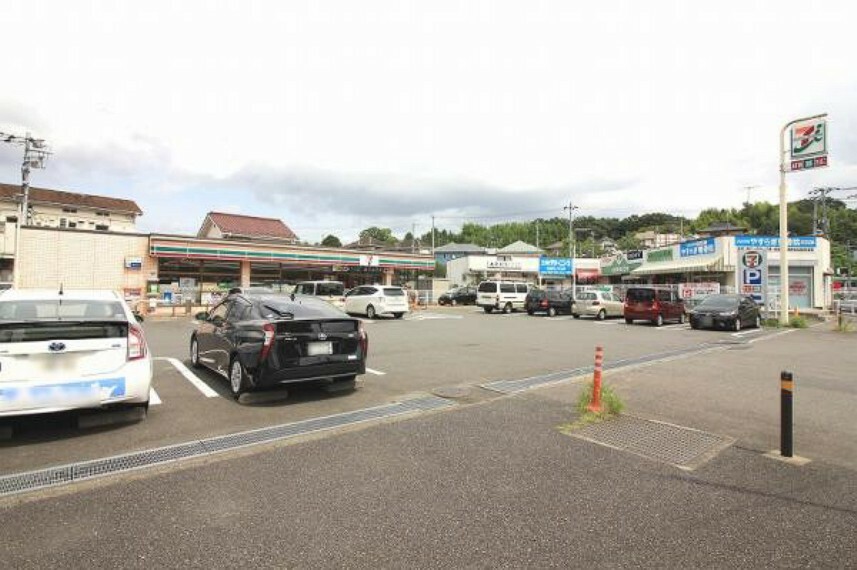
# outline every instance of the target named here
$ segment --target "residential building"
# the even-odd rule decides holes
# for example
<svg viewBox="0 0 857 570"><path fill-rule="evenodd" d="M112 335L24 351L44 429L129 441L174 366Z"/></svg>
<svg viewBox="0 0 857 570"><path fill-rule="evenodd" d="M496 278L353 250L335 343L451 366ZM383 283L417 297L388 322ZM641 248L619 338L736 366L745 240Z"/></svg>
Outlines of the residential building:
<svg viewBox="0 0 857 570"><path fill-rule="evenodd" d="M298 244L298 237L288 226L279 219L217 212L208 212L196 237L205 238L239 240L257 240L272 241L287 244Z"/></svg>
<svg viewBox="0 0 857 570"><path fill-rule="evenodd" d="M678 243L683 239L681 234L671 233L660 233L652 230L635 233L634 235L635 239L639 240L641 248L646 249L662 247Z"/></svg>
<svg viewBox="0 0 857 570"><path fill-rule="evenodd" d="M449 243L435 248L435 260L440 265L444 265L448 262L458 258L476 255L482 255L486 253L486 248L472 244L467 244Z"/></svg>

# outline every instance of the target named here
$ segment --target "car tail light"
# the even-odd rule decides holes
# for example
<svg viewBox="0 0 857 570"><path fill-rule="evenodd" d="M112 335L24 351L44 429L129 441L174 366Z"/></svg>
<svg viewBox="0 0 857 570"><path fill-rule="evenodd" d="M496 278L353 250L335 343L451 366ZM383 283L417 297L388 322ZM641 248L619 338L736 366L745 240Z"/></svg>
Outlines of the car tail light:
<svg viewBox="0 0 857 570"><path fill-rule="evenodd" d="M275 329L274 325L270 323L267 323L262 326L264 335L263 345L260 354L260 360L266 359L273 345L275 337Z"/></svg>
<svg viewBox="0 0 857 570"><path fill-rule="evenodd" d="M540 306L543 307L548 307L548 302L547 300L543 300L540 302Z"/></svg>
<svg viewBox="0 0 857 570"><path fill-rule="evenodd" d="M358 328L359 336L359 343L364 360L365 360L368 354L368 335L364 329L363 321L359 321L359 330Z"/></svg>
<svg viewBox="0 0 857 570"><path fill-rule="evenodd" d="M661 309L657 300L651 302L651 306L652 310L657 311L658 311Z"/></svg>
<svg viewBox="0 0 857 570"><path fill-rule="evenodd" d="M127 360L130 361L141 359L146 356L146 345L142 329L135 325L130 325L128 333L127 356Z"/></svg>

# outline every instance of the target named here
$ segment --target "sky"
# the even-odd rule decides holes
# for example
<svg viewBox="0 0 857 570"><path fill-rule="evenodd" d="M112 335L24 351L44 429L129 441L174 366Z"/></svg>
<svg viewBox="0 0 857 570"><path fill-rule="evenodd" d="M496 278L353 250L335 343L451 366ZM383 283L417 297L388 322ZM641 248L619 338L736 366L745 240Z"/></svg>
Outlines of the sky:
<svg viewBox="0 0 857 570"><path fill-rule="evenodd" d="M281 218L305 241L314 242L331 233L348 242L367 226L390 227L399 237L412 229L428 232L434 215L437 226L456 230L465 220L484 223L563 214L563 204L574 203L578 215L618 216L657 211L693 216L706 207L739 207L750 191L751 200L778 201L778 133L786 121L827 111L831 167L788 175L789 199L804 197L813 186L857 186L857 69L853 39L857 8L853 2L729 1L701 2L437 0L289 1L4 1L0 14L5 48L0 60L0 131L45 138L54 154L31 178L31 185L135 200L144 212L137 227L146 232L195 233L208 210ZM21 148L0 144L0 182L19 183Z"/></svg>

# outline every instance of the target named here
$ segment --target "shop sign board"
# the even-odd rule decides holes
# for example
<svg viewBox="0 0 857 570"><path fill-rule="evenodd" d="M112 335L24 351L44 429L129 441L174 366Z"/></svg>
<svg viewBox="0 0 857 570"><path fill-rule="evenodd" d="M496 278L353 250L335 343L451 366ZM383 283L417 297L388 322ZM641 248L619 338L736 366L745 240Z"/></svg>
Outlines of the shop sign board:
<svg viewBox="0 0 857 570"><path fill-rule="evenodd" d="M142 267L143 261L142 257L126 257L125 261L125 265L126 269L135 270L140 270Z"/></svg>
<svg viewBox="0 0 857 570"><path fill-rule="evenodd" d="M791 171L802 170L828 166L827 131L826 118L819 117L793 124L790 128L790 159L789 166Z"/></svg>
<svg viewBox="0 0 857 570"><path fill-rule="evenodd" d="M680 258L688 257L700 255L713 254L716 252L716 242L714 237L707 238L680 243Z"/></svg>
<svg viewBox="0 0 857 570"><path fill-rule="evenodd" d="M568 276L572 274L573 270L572 258L557 258L541 257L539 260L539 274L543 275L560 276Z"/></svg>
<svg viewBox="0 0 857 570"><path fill-rule="evenodd" d="M362 267L378 267L380 264L380 257L376 255L359 255L359 265Z"/></svg>
<svg viewBox="0 0 857 570"><path fill-rule="evenodd" d="M179 280L179 289L193 289L196 285L196 279L188 277L180 277Z"/></svg>
<svg viewBox="0 0 857 570"><path fill-rule="evenodd" d="M520 261L495 259L495 260L487 260L487 270L504 271L514 271L519 272L523 270Z"/></svg>
<svg viewBox="0 0 857 570"><path fill-rule="evenodd" d="M669 261L673 260L673 248L668 249L652 250L646 252L646 260L649 262L656 262Z"/></svg>
<svg viewBox="0 0 857 570"><path fill-rule="evenodd" d="M700 300L710 295L720 293L721 289L720 283L714 282L699 282L697 283L681 283L678 287L680 297L685 300L691 300L693 301Z"/></svg>
<svg viewBox="0 0 857 570"><path fill-rule="evenodd" d="M735 247L741 249L754 249L779 250L780 246L780 238L775 236L740 235L735 237ZM791 251L814 251L817 246L817 238L814 236L797 236L788 238L788 249Z"/></svg>
<svg viewBox="0 0 857 570"><path fill-rule="evenodd" d="M626 253L626 258L628 261L641 260L643 259L643 250L631 250Z"/></svg>
<svg viewBox="0 0 857 570"><path fill-rule="evenodd" d="M739 294L750 296L759 304L765 306L768 288L768 255L766 251L749 249L749 250L739 252L738 259L736 280Z"/></svg>

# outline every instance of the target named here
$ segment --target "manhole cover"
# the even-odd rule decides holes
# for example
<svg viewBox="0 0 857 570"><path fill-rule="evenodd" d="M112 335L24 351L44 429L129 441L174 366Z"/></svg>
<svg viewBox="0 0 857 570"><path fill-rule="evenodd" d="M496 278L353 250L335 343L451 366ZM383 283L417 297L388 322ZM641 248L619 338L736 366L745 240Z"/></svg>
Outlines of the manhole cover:
<svg viewBox="0 0 857 570"><path fill-rule="evenodd" d="M431 391L434 395L442 398L455 399L467 398L471 392L470 388L461 386L450 386L448 387L441 387Z"/></svg>
<svg viewBox="0 0 857 570"><path fill-rule="evenodd" d="M614 419L586 426L569 434L571 435L592 442L671 464L683 469L695 469L734 443L735 439L666 423L627 416L620 416Z"/></svg>

